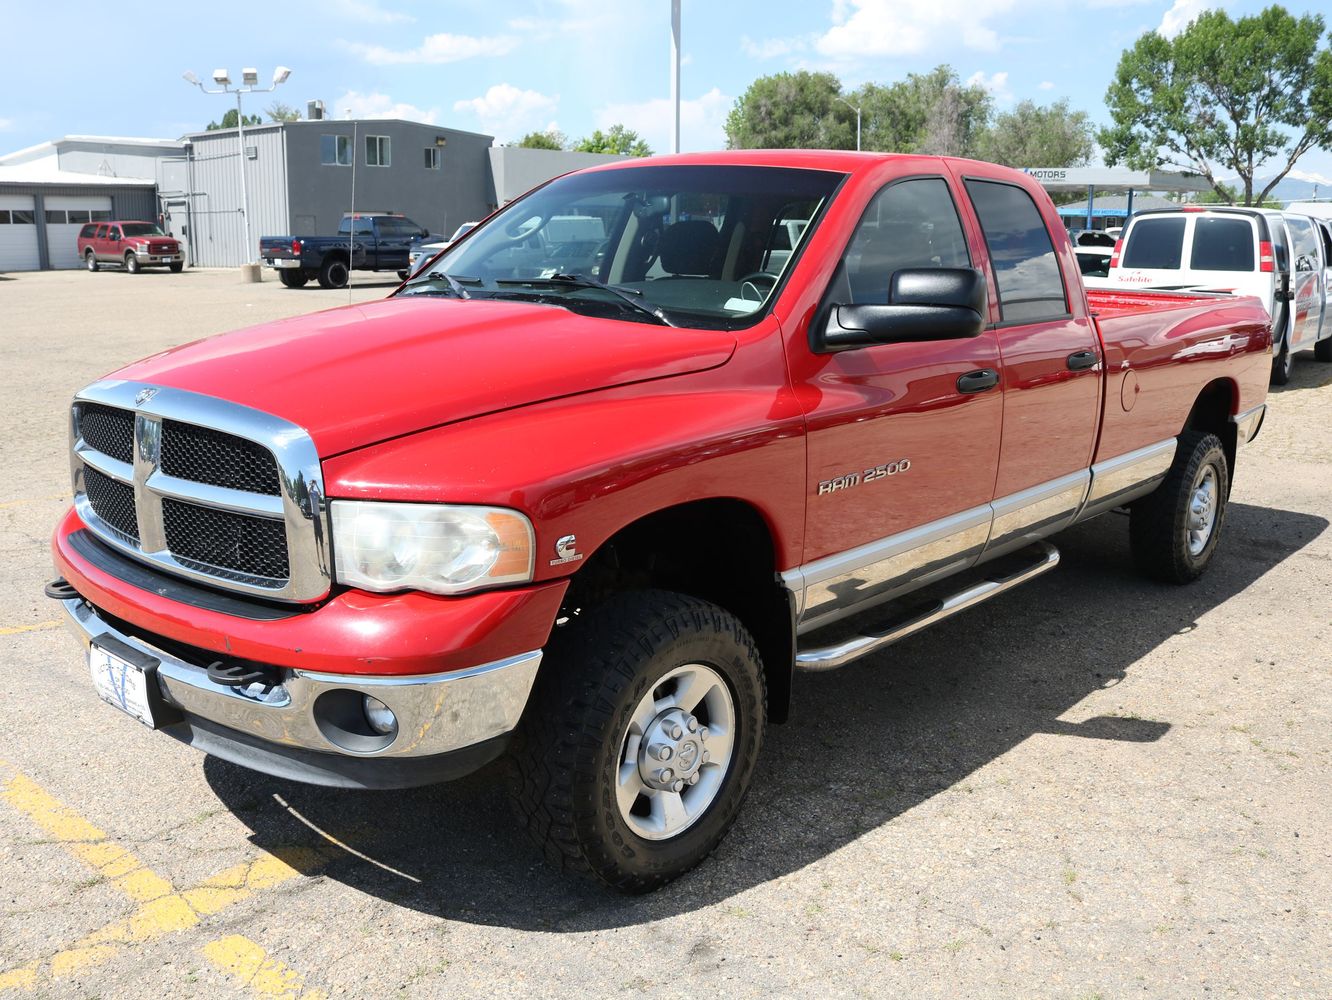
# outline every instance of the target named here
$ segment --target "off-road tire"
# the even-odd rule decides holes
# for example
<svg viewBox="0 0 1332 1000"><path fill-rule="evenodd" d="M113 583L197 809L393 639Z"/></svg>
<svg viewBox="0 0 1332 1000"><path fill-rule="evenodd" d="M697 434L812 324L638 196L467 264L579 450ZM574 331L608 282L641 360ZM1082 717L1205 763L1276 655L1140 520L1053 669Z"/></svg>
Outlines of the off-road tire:
<svg viewBox="0 0 1332 1000"><path fill-rule="evenodd" d="M125 254L124 261L124 266L127 273L132 274L138 274L142 271L136 252L130 251Z"/></svg>
<svg viewBox="0 0 1332 1000"><path fill-rule="evenodd" d="M688 871L710 854L734 822L748 790L760 750L766 718L766 690L762 665L752 637L736 617L709 602L667 591L647 590L620 594L555 630L509 757L510 792L520 822L553 866L591 876L624 893L648 893ZM731 762L713 801L695 822L667 840L647 840L634 833L621 816L614 789L622 744L635 705L675 667L703 663L724 678L735 706L736 730Z"/></svg>
<svg viewBox="0 0 1332 1000"><path fill-rule="evenodd" d="M279 270L279 278L282 284L287 288L294 289L304 287L307 283L310 277L302 270Z"/></svg>
<svg viewBox="0 0 1332 1000"><path fill-rule="evenodd" d="M346 287L349 277L349 268L346 262L338 258L326 258L321 264L318 275L318 282L323 289L332 289Z"/></svg>
<svg viewBox="0 0 1332 1000"><path fill-rule="evenodd" d="M184 268L184 263L182 260L177 262L172 262L168 265L171 273L181 273Z"/></svg>
<svg viewBox="0 0 1332 1000"><path fill-rule="evenodd" d="M1215 434L1187 430L1180 436L1174 461L1165 479L1157 490L1131 504L1130 541L1135 564L1147 575L1162 582L1182 584L1195 580L1206 570L1215 553L1224 524L1230 483L1230 471L1223 444ZM1209 464L1215 473L1215 498L1210 533L1199 552L1190 550L1190 511L1202 472Z"/></svg>
<svg viewBox="0 0 1332 1000"><path fill-rule="evenodd" d="M86 269L90 272L96 272L100 270L100 265L93 250L88 250L85 255L85 263Z"/></svg>

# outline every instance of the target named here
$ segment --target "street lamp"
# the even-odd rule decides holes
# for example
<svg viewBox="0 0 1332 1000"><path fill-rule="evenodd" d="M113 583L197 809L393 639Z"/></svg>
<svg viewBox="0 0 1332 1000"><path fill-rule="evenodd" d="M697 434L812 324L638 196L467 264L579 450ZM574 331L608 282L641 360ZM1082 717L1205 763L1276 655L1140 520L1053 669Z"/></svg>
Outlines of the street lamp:
<svg viewBox="0 0 1332 1000"><path fill-rule="evenodd" d="M248 187L245 167L244 122L242 95L248 93L266 93L274 90L288 79L292 70L284 66L278 66L273 73L271 85L265 89L258 86L259 78L257 68L243 68L241 76L241 86L233 86L228 70L224 68L214 69L211 80L221 89L207 89L192 71L186 71L182 75L186 82L197 87L206 94L234 93L236 97L237 113L237 128L242 197L242 211L244 216L247 263L255 264L255 257L248 200Z"/></svg>
<svg viewBox="0 0 1332 1000"><path fill-rule="evenodd" d="M861 116L862 108L852 104L844 98L835 95L835 100L839 101L855 111L856 115L856 150L861 151Z"/></svg>

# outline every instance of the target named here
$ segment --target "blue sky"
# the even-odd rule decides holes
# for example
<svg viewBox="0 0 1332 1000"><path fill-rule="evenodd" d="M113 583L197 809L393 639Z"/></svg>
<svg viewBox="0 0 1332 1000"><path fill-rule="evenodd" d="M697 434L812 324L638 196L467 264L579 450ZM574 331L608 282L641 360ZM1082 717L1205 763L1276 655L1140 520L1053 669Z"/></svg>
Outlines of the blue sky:
<svg viewBox="0 0 1332 1000"><path fill-rule="evenodd" d="M261 111L275 98L302 109L308 99L323 99L331 115L403 117L493 134L500 143L552 125L574 138L618 121L637 129L658 152L669 150L669 0L321 0L310 3L177 4L171 17L159 18L149 10L80 0L63 8L6 0L6 53L0 71L0 151L9 151L68 133L176 137L223 115L226 98L205 96L180 79L186 69L206 79L215 67L256 66L265 82L279 63L292 68L291 78L274 94L249 97L246 111ZM1145 31L1172 32L1208 6L1223 6L1234 15L1256 12L1263 4L1247 0L1217 4L1200 0L729 0L683 0L683 149L720 148L725 114L754 77L802 68L835 71L848 88L868 80L886 82L945 63L990 89L1000 110L1027 98L1043 103L1062 98L1104 123L1104 95L1121 51ZM1318 150L1302 158L1296 171L1332 186L1332 154ZM62 45L39 43L60 29Z"/></svg>

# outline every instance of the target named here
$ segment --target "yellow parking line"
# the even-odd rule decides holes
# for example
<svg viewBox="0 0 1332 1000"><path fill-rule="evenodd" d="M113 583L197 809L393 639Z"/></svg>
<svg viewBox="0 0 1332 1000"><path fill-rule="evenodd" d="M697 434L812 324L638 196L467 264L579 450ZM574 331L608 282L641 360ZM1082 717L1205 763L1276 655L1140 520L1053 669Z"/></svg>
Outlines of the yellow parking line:
<svg viewBox="0 0 1332 1000"><path fill-rule="evenodd" d="M57 620L50 620L42 622L28 625L0 627L0 636L5 636L35 631L46 630L59 627L62 623Z"/></svg>
<svg viewBox="0 0 1332 1000"><path fill-rule="evenodd" d="M0 799L18 810L51 838L140 905L129 917L116 920L49 958L49 973L59 978L108 961L125 945L138 944L194 927L202 920L262 890L311 872L327 857L324 851L303 846L281 849L224 870L193 888L179 892L132 853L107 841L107 834L64 805L26 776L17 774L0 785ZM47 968L46 961L38 961L0 974L0 989L36 989L38 974Z"/></svg>
<svg viewBox="0 0 1332 1000"><path fill-rule="evenodd" d="M327 994L318 990L305 991L304 976L277 960L271 959L265 949L255 942L241 935L232 935L212 942L204 947L203 953L214 967L238 980L260 996L274 1000L323 1000Z"/></svg>

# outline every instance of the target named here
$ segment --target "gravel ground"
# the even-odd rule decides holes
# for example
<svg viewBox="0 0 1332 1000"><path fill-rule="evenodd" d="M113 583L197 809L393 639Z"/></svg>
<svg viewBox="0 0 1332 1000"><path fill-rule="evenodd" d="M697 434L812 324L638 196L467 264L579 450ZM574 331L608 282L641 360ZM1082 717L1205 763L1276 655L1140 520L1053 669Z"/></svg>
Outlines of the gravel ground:
<svg viewBox="0 0 1332 1000"><path fill-rule="evenodd" d="M1328 685L1332 647L1332 368L1300 355L1291 385L1274 394L1260 439L1241 454L1222 549L1207 578L1185 589L1143 582L1128 562L1126 518L1111 514L1061 535L1062 566L1020 590L837 673L798 677L794 721L770 730L755 788L736 828L704 867L652 897L622 898L548 871L512 824L493 768L451 785L400 793L331 792L257 776L150 733L96 700L78 650L40 590L51 573L46 539L68 501L67 404L73 390L119 364L186 340L264 320L387 295L386 281L339 292L240 284L234 271L190 271L180 275L61 272L0 277L0 381L4 398L0 541L12 582L0 598L0 697L21 707L0 730L0 994L50 996L368 995L478 997L681 996L1122 997L1326 997L1332 994L1332 685Z"/></svg>

